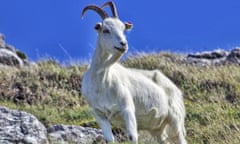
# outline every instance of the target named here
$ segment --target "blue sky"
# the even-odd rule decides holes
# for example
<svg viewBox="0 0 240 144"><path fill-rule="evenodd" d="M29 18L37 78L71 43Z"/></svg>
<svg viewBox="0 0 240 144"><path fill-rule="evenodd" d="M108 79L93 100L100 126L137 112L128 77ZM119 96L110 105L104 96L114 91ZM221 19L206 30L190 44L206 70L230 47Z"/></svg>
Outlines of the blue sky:
<svg viewBox="0 0 240 144"><path fill-rule="evenodd" d="M124 21L131 21L134 25L133 30L127 34L130 52L141 51L151 52L152 51L168 51L186 53L217 49L217 48L230 49L240 45L240 0L169 0L133 1L115 0L120 17ZM0 32L5 35L7 43L14 45L16 48L26 52L30 60L36 60L43 57L48 56L55 58L61 61L72 59L90 59L94 51L97 35L93 28L95 24L102 20L99 16L93 12L88 11L84 19L80 18L83 7L91 3L102 5L106 0L1 0L0 17Z"/></svg>

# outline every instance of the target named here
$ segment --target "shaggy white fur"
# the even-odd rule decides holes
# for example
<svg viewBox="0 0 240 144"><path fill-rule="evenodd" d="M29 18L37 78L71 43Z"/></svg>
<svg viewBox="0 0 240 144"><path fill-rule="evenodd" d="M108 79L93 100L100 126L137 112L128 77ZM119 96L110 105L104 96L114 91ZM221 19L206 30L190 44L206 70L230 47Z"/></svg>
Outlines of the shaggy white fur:
<svg viewBox="0 0 240 144"><path fill-rule="evenodd" d="M96 24L95 28L98 33L97 45L96 48L91 65L85 74L82 83L82 91L83 95L92 108L96 116L96 119L102 130L105 138L109 142L114 142L114 138L112 132L111 123L115 125L126 129L130 140L134 143L138 143L138 129L147 130L161 143L169 143L186 144L185 135L185 129L184 125L185 111L182 94L180 90L164 75L158 70L150 71L126 68L119 64L118 61L124 53L126 53L128 46L124 31L126 31L127 25L119 20L115 6L113 2L106 2L103 6L109 5L111 7L113 14L113 18L107 16L106 12L101 8L94 5L90 5L84 8L82 15L83 17L87 10L94 10L103 18L102 22Z"/></svg>

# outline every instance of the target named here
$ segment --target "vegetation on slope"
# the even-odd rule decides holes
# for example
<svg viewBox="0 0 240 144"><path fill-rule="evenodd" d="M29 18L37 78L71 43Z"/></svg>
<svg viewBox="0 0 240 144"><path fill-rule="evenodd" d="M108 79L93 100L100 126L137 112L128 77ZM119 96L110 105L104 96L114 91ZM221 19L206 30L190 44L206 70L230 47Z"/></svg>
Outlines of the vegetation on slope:
<svg viewBox="0 0 240 144"><path fill-rule="evenodd" d="M180 87L184 94L184 99L187 112L186 122L187 136L188 143L221 144L229 143L236 144L240 142L240 71L240 67L236 65L214 66L197 67L192 65L187 65L182 62L180 56L166 53L158 55L156 54L142 56L135 58L131 58L124 63L129 67L134 67L152 69L159 69L161 70Z"/></svg>
<svg viewBox="0 0 240 144"><path fill-rule="evenodd" d="M90 110L83 99L81 95L81 82L82 76L87 66L76 66L64 67L54 61L49 60L39 62L36 66L24 67L19 69L12 67L0 67L0 104L9 107L30 112L36 116L46 125L54 124L58 123L80 125L86 122L94 120Z"/></svg>
<svg viewBox="0 0 240 144"><path fill-rule="evenodd" d="M127 67L146 69L159 69L178 85L184 94L184 100L187 112L186 122L187 136L188 143L221 144L229 143L234 144L240 143L240 67L236 65L212 66L199 67L183 63L180 55L176 55L167 53L159 54L142 54L136 57L131 56L121 63ZM64 124L96 126L95 120L88 105L81 96L81 80L87 66L79 65L65 67L53 61L45 60L47 61L40 61L36 66L26 67L19 69L11 67L0 67L0 105L30 112L37 117L47 126L53 124L62 123Z"/></svg>

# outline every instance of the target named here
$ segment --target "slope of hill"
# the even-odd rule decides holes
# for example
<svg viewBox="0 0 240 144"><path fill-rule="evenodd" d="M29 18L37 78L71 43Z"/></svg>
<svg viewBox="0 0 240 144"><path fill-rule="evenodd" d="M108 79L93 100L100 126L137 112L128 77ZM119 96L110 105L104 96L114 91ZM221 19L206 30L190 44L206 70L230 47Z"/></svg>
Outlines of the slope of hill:
<svg viewBox="0 0 240 144"><path fill-rule="evenodd" d="M227 143L236 144L240 142L240 69L239 65L232 64L220 65L208 65L200 66L192 64L188 64L183 61L184 56L176 54L167 53L141 54L137 56L130 56L121 63L127 67L131 67L145 69L159 69L171 79L180 87L184 94L184 100L187 112L186 122L187 136L188 143L221 144ZM42 60L36 64L19 68L7 66L1 66L0 71L0 105L15 109L26 111L35 115L46 127L56 124L80 125L85 126L98 127L89 107L82 97L80 89L81 87L81 80L87 66L81 65L77 65L65 67L52 60ZM149 137L139 139L144 143Z"/></svg>

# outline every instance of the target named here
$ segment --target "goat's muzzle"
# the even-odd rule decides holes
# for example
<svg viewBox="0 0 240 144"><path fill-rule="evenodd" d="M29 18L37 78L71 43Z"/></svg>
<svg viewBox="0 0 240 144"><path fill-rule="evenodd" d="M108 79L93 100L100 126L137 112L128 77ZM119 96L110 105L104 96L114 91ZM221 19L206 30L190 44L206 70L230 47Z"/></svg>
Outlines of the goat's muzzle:
<svg viewBox="0 0 240 144"><path fill-rule="evenodd" d="M126 47L128 46L124 46L120 48L118 47L114 47L115 49L122 53L126 52L128 48Z"/></svg>

